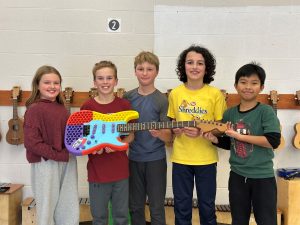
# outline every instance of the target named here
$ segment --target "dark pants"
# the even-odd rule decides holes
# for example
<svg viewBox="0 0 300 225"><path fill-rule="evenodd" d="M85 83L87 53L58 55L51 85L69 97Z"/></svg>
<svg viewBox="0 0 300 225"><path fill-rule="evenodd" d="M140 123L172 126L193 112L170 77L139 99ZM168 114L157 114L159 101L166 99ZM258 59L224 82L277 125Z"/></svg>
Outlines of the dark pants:
<svg viewBox="0 0 300 225"><path fill-rule="evenodd" d="M199 213L201 225L216 225L215 205L216 191L216 163L208 165L195 166L173 163L172 181L173 185L174 202L175 224L178 225L191 225L192 217L192 203L194 184L194 178L195 180L198 202Z"/></svg>
<svg viewBox="0 0 300 225"><path fill-rule="evenodd" d="M166 158L154 161L146 162L138 162L130 160L129 163L130 172L129 185L129 206L131 215L131 219L132 225L146 225L145 216L145 206L146 196L148 196L150 213L151 219L151 225L166 225L164 203L166 191L166 175L167 169Z"/></svg>
<svg viewBox="0 0 300 225"><path fill-rule="evenodd" d="M246 178L235 173L231 171L229 181L229 198L231 210L232 218L232 225L248 225L252 208L257 225L277 225L277 189L275 177L258 179Z"/></svg>

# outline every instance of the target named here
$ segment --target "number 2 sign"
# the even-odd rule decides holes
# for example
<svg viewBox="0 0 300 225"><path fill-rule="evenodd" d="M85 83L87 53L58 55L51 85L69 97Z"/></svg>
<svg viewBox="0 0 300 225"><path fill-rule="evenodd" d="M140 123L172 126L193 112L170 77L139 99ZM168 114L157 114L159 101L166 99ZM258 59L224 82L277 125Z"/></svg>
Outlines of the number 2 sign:
<svg viewBox="0 0 300 225"><path fill-rule="evenodd" d="M108 18L107 21L107 26L108 24L107 28L108 32L121 32L121 19L117 18Z"/></svg>

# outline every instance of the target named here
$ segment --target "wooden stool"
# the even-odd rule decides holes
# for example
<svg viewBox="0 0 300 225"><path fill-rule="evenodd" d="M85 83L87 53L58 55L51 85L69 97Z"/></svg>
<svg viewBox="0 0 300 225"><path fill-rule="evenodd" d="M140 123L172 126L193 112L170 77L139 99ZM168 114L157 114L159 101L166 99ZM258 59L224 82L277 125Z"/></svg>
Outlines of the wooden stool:
<svg viewBox="0 0 300 225"><path fill-rule="evenodd" d="M24 200L22 204L22 225L37 225L36 218L36 204L34 198L30 197ZM80 209L80 222L85 222L92 221L92 217L90 211L90 207L89 205L90 203L88 198L81 198L79 199Z"/></svg>
<svg viewBox="0 0 300 225"><path fill-rule="evenodd" d="M21 207L20 207L22 199L22 187L25 185L19 184L8 184L9 188L6 192L0 193L0 211L1 209L0 218L0 225L19 225L21 222Z"/></svg>
<svg viewBox="0 0 300 225"><path fill-rule="evenodd" d="M284 225L300 225L300 178L296 178L289 180L285 180L284 178L278 177L277 181L278 197L278 205L279 209L283 212L283 215Z"/></svg>

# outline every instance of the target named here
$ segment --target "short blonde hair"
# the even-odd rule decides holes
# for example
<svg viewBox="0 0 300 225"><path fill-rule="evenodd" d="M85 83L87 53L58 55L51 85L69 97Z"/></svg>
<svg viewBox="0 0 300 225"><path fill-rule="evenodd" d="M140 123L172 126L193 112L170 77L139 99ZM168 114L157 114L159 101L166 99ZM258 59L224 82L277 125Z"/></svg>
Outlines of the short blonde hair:
<svg viewBox="0 0 300 225"><path fill-rule="evenodd" d="M115 64L110 61L104 61L106 60L102 61L101 61L95 64L92 71L93 73L93 78L95 81L96 77L96 73L99 69L106 68L111 68L114 72L114 76L116 80L117 78L117 68Z"/></svg>
<svg viewBox="0 0 300 225"><path fill-rule="evenodd" d="M137 65L141 64L145 62L147 62L151 64L155 65L155 66L158 72L159 70L159 60L158 58L154 53L146 51L144 51L140 52L135 58L134 63L134 69L136 69Z"/></svg>

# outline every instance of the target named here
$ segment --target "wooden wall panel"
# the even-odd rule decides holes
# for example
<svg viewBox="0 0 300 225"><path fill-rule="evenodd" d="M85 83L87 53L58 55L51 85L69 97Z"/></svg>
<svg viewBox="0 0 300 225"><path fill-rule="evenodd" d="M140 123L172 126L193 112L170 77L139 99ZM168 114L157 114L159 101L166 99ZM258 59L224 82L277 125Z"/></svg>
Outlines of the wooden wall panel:
<svg viewBox="0 0 300 225"><path fill-rule="evenodd" d="M279 94L278 97L277 108L280 109L296 109L300 110L300 105L298 99L297 99L295 94ZM78 92L74 91L73 98L73 100L71 104L71 107L80 107L83 103L83 102L89 98L89 92ZM12 106L11 91L9 90L0 90L0 106ZM239 102L239 96L236 94L232 94L228 93L227 96L227 103L228 107L230 107L238 104ZM21 97L20 101L18 105L23 106L24 106L26 101L30 95L30 91L22 91ZM263 103L272 105L271 104L270 98L268 94L261 94L258 96L258 100Z"/></svg>

